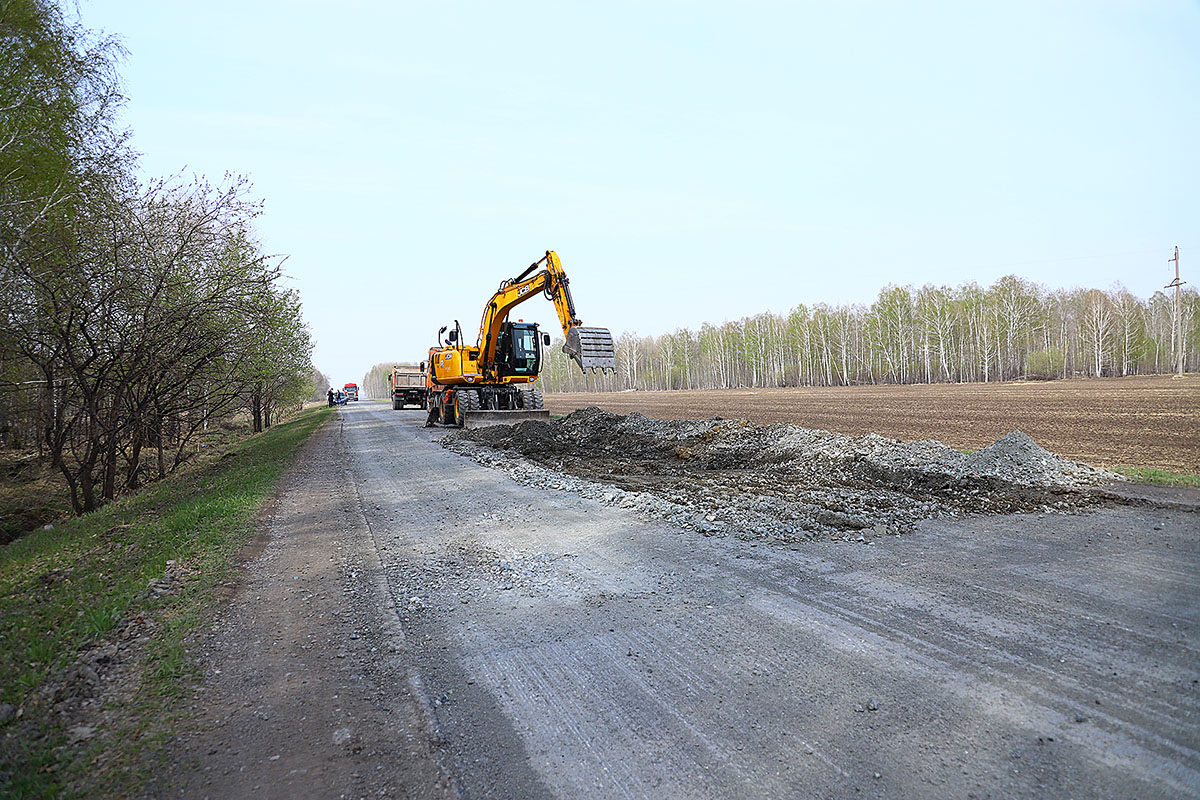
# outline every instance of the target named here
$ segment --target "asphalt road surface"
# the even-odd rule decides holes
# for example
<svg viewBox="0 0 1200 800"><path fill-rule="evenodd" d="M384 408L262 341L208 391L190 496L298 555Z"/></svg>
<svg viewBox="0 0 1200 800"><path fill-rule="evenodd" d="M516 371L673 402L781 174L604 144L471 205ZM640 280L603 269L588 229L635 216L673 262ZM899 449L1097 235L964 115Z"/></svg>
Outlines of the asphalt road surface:
<svg viewBox="0 0 1200 800"><path fill-rule="evenodd" d="M423 428L424 414L363 401L340 410L334 457L343 459L400 628L377 631L402 654L417 691L448 791L466 798L981 798L1200 797L1200 662L1197 658L1200 585L1200 520L1193 493L1174 507L1125 506L1078 514L1029 514L925 522L913 533L868 544L819 542L782 546L706 537L639 518L634 512L565 492L532 489L439 446L444 430Z"/></svg>

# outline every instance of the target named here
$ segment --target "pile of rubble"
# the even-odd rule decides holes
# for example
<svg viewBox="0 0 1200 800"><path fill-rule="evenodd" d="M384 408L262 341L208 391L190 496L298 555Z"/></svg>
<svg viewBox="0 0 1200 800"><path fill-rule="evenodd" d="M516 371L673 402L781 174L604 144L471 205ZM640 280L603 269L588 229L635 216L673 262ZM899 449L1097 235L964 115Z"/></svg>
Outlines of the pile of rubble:
<svg viewBox="0 0 1200 800"><path fill-rule="evenodd" d="M457 432L444 439L445 446L529 483L583 493L708 533L789 541L804 538L867 538L872 535L903 532L918 520L931 516L1040 510L1067 510L1096 502L1085 488L1120 478L1115 474L1054 456L1017 430L970 455L933 441L903 442L872 434L855 437L783 424L758 425L741 420L660 421L637 414L621 415L590 407L549 422L536 421Z"/></svg>

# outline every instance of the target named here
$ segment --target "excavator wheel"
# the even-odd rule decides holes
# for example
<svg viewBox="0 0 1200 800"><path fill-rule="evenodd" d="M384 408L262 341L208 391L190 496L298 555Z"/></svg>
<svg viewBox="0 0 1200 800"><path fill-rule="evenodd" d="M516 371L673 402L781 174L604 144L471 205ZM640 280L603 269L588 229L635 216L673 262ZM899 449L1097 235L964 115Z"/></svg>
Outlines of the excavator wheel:
<svg viewBox="0 0 1200 800"><path fill-rule="evenodd" d="M520 390L520 400L522 408L528 410L539 410L544 408L543 397L539 389L535 388Z"/></svg>
<svg viewBox="0 0 1200 800"><path fill-rule="evenodd" d="M457 424L460 427L464 427L467 418L470 412L480 410L480 404L479 396L475 390L469 389L464 390L459 390L455 392L455 401Z"/></svg>

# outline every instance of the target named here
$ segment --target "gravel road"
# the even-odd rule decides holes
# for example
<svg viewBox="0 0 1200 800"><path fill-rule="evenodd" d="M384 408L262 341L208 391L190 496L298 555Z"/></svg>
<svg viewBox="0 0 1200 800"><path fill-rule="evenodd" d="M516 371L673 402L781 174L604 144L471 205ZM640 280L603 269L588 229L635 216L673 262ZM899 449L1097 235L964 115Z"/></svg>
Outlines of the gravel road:
<svg viewBox="0 0 1200 800"><path fill-rule="evenodd" d="M364 667L373 691L386 691L386 675L395 674L399 708L419 708L421 720L378 730L368 713L353 732L393 779L362 787L364 796L454 796L469 798L1037 798L1200 797L1200 660L1196 659L1200 577L1200 497L1176 492L1170 505L1109 506L1077 513L1035 513L920 520L910 532L865 543L822 540L783 543L704 535L593 497L523 483L440 446L445 430L423 428L424 414L364 401L341 409L336 437L325 437L326 458L344 461L349 486L332 487L311 476L310 506L361 511L361 525L339 524L337 559L370 550L339 573L348 608L367 598L382 608L364 646L325 660L351 677L379 651L396 654L393 673ZM438 769L403 767L409 751L435 757ZM298 520L307 495L303 480L285 500ZM323 650L340 644L296 630L288 635ZM371 743L392 736L418 743L389 751ZM296 531L326 524L310 512Z"/></svg>
<svg viewBox="0 0 1200 800"><path fill-rule="evenodd" d="M315 432L260 521L260 534L244 549L239 583L226 586L227 601L192 650L204 676L191 699L182 698L176 712L181 733L167 749L165 766L148 783L146 798L293 800L297 798L412 798L444 800L458 796L439 762L420 677L407 658L406 639L389 596L352 474L338 456L348 448L344 416Z"/></svg>

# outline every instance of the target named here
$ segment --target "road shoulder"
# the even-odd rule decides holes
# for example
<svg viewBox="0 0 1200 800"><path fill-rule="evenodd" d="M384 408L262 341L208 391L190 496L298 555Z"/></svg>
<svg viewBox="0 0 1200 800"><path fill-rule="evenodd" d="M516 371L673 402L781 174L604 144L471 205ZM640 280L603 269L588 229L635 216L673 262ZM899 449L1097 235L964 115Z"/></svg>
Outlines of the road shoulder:
<svg viewBox="0 0 1200 800"><path fill-rule="evenodd" d="M414 673L408 669L403 634L387 593L369 529L344 463L340 420L335 419L314 435L283 484L272 513L263 520L258 543L262 553L245 563L239 584L193 650L203 675L165 769L148 787L152 793L191 798L218 797L372 796L442 798L457 794L440 766L436 742Z"/></svg>

